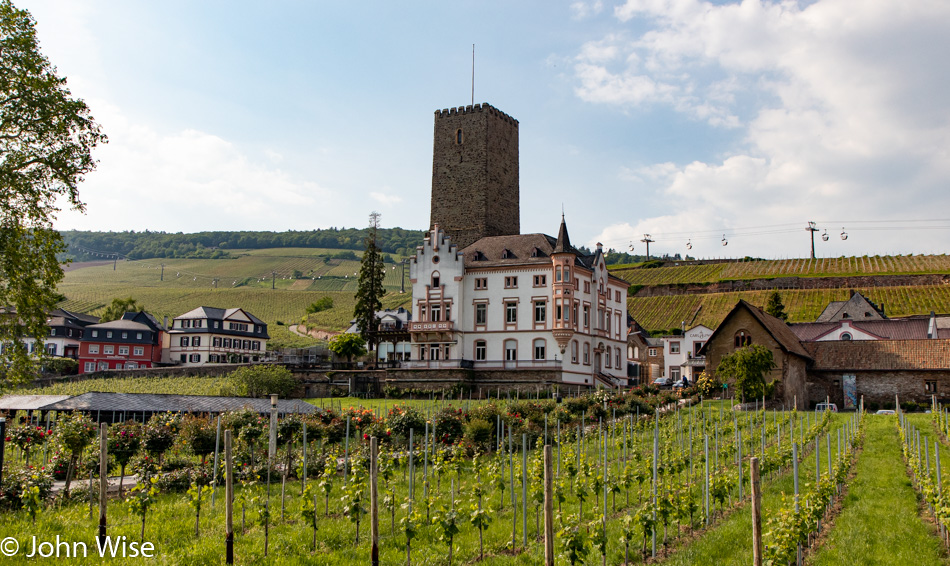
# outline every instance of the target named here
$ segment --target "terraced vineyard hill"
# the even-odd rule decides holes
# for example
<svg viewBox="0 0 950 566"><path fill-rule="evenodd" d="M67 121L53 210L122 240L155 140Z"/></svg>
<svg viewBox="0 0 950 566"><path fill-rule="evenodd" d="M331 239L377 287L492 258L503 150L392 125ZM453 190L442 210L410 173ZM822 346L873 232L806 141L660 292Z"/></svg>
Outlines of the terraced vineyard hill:
<svg viewBox="0 0 950 566"><path fill-rule="evenodd" d="M679 328L684 322L687 327L700 324L715 328L739 299L763 306L769 294L779 289L791 321L813 321L829 302L847 299L852 288L884 307L889 317L926 314L933 310L939 313L950 313L950 255L916 255L912 256L859 257L744 261L690 264L685 262L654 267L626 267L612 271L632 284L628 304L631 315L644 327L653 330Z"/></svg>
<svg viewBox="0 0 950 566"><path fill-rule="evenodd" d="M290 333L287 325L306 321L308 325L331 331L344 330L352 318L359 260L333 257L343 255L356 258L352 251L304 248L233 251L235 259L160 259L118 262L91 266L68 271L58 289L66 298L59 306L73 311L99 315L114 298L131 296L149 312L160 318L177 316L199 306L242 307L268 323L273 346L308 346L316 341ZM399 294L402 266L388 264L385 283L389 292L384 298L384 307L393 308L409 304L409 293ZM307 306L323 296L333 297L334 305L331 309L311 315L306 314Z"/></svg>

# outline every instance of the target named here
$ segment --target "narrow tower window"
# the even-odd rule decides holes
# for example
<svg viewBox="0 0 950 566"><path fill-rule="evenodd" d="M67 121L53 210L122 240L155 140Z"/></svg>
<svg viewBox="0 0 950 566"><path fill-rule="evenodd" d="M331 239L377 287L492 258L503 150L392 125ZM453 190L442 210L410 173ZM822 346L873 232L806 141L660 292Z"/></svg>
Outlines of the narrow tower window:
<svg viewBox="0 0 950 566"><path fill-rule="evenodd" d="M458 129L456 133L456 143L460 146L463 142L463 133L462 129Z"/></svg>

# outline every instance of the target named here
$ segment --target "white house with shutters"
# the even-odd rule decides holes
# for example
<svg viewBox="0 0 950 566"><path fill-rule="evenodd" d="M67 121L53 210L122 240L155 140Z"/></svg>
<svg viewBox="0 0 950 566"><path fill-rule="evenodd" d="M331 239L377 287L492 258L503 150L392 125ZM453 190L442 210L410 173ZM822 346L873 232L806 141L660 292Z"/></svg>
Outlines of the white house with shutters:
<svg viewBox="0 0 950 566"><path fill-rule="evenodd" d="M266 353L266 343L269 338L266 323L240 308L229 308L199 307L174 318L169 331L169 347L165 350L167 357L165 361L186 366L195 366L210 363L244 363L260 361Z"/></svg>

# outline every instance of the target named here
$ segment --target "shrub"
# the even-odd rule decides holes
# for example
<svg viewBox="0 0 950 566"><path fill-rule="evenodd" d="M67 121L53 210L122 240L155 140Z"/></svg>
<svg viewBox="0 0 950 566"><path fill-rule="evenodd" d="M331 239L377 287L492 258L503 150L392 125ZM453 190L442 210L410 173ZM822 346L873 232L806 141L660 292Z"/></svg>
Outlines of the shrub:
<svg viewBox="0 0 950 566"><path fill-rule="evenodd" d="M182 435L183 439L195 455L200 456L203 462L206 457L214 452L216 435L216 428L212 421L198 416L187 416L182 423Z"/></svg>
<svg viewBox="0 0 950 566"><path fill-rule="evenodd" d="M414 430L421 435L425 428L425 420L422 414L416 408L405 406L396 406L389 410L386 420L386 425L391 434L399 439L403 439L408 440L410 430Z"/></svg>
<svg viewBox="0 0 950 566"><path fill-rule="evenodd" d="M466 442L473 445L480 450L488 450L494 439L494 424L480 418L476 418L471 420L464 425L464 438Z"/></svg>
<svg viewBox="0 0 950 566"><path fill-rule="evenodd" d="M464 416L461 409L457 409L449 407L445 407L436 413L433 419L438 441L445 444L453 444L462 438L465 431L464 426Z"/></svg>
<svg viewBox="0 0 950 566"><path fill-rule="evenodd" d="M4 473L3 482L0 486L0 508L9 509L18 509L22 507L22 501L21 496L25 490L35 487L39 488L39 499L46 500L52 492L53 478L47 471L31 468L24 468L11 472Z"/></svg>
<svg viewBox="0 0 950 566"><path fill-rule="evenodd" d="M271 365L256 365L239 368L228 375L230 385L236 394L249 397L264 397L271 394L276 394L283 398L291 395L297 387L297 383L289 369L283 366Z"/></svg>

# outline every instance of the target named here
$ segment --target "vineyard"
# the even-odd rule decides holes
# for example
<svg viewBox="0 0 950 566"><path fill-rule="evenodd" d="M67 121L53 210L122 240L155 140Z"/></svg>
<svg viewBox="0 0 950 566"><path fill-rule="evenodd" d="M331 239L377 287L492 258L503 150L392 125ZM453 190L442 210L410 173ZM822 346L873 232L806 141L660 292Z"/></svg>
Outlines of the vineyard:
<svg viewBox="0 0 950 566"><path fill-rule="evenodd" d="M627 298L629 313L645 328L652 329L679 328L684 321L687 328L700 324L714 329L735 305L740 298L754 305L764 306L771 291L756 291ZM943 286L904 286L900 287L876 287L855 289L879 305L884 305L888 316L893 317L928 314L932 310L939 313L950 313L950 288ZM781 290L780 294L790 322L814 321L829 302L847 300L851 291L847 289L813 289L809 290Z"/></svg>
<svg viewBox="0 0 950 566"><path fill-rule="evenodd" d="M286 417L278 420L276 458L268 465L266 447L270 429L266 419L245 413L224 414L220 426L208 419L160 415L145 424L131 422L109 426L108 448L114 471L126 463L143 485L108 504L108 534L154 543L161 563L221 563L224 549L224 462L218 430L230 431L235 443L235 562L304 561L317 554L325 564L366 564L370 549L370 437L378 437L378 519L381 564L542 564L544 531L541 510L545 495L542 444L552 444L550 471L559 564L639 563L699 544L747 513L750 457L756 457L766 491L796 473L801 476L801 516L784 499L766 498L766 549L776 565L813 540L817 525L853 462L864 428L859 416L757 410L737 413L724 404L668 405L671 397L643 392L566 399L564 405L545 399L497 401L466 407L433 400L423 405L321 412L313 417ZM69 541L93 540L96 528L98 445L93 427L82 427L68 417L53 420L49 437L24 443L33 424L8 430L8 472L30 460L47 464L30 475L12 474L20 487L3 491L5 520L0 523L0 538L14 536L25 549L30 531ZM48 469L60 475L72 466L77 470L68 501L49 493ZM78 453L67 449L77 429L90 431Z"/></svg>
<svg viewBox="0 0 950 566"><path fill-rule="evenodd" d="M659 285L715 282L732 280L769 279L784 277L815 277L946 273L950 273L950 256L944 255L926 255L823 258L812 259L806 258L778 260L758 260L752 261L738 260L732 262L648 268L635 267L611 270L616 275L623 278L633 285Z"/></svg>

